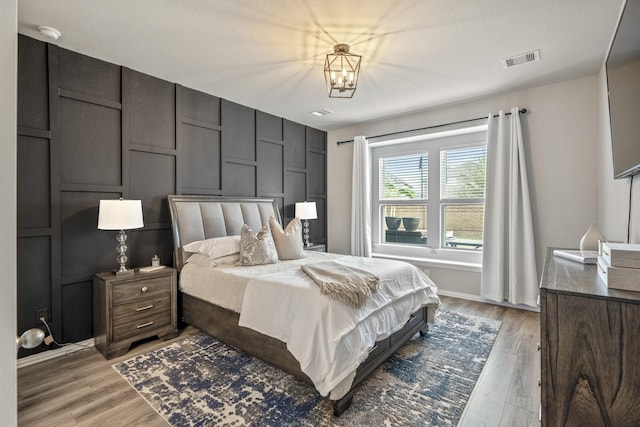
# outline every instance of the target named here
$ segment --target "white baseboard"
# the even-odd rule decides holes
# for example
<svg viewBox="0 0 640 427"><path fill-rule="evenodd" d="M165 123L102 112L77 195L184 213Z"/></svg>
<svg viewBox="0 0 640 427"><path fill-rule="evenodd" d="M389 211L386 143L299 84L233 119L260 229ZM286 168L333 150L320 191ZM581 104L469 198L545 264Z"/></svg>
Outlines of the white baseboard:
<svg viewBox="0 0 640 427"><path fill-rule="evenodd" d="M84 349L94 347L94 339L92 338L76 343L66 344L62 347L57 349L46 351L29 356L21 358L17 360L17 367L18 369L52 359L71 354Z"/></svg>
<svg viewBox="0 0 640 427"><path fill-rule="evenodd" d="M536 307L532 307L524 305L514 305L510 303L506 302L501 303L485 299L478 295L472 294L462 293L458 292L439 289L438 292L439 295L447 296L462 299L480 302L483 303L490 304L507 307L537 312L541 311Z"/></svg>
<svg viewBox="0 0 640 427"><path fill-rule="evenodd" d="M439 289L438 290L438 295L442 295L451 297L480 302L486 303L488 301L477 295L445 290Z"/></svg>

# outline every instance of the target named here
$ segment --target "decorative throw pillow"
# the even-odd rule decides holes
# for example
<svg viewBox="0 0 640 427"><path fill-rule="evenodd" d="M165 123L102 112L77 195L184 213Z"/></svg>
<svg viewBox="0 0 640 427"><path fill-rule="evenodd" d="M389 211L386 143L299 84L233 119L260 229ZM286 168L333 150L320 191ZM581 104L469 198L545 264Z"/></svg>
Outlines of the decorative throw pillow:
<svg viewBox="0 0 640 427"><path fill-rule="evenodd" d="M302 238L302 224L299 218L295 218L289 222L285 229L283 230L280 224L276 221L274 217L270 217L269 222L273 239L277 250L279 260L290 260L304 258L305 256Z"/></svg>
<svg viewBox="0 0 640 427"><path fill-rule="evenodd" d="M278 256L274 242L269 229L268 225L263 226L254 236L252 229L247 224L243 224L240 237L240 265L257 265L275 263L278 261Z"/></svg>
<svg viewBox="0 0 640 427"><path fill-rule="evenodd" d="M183 249L188 252L206 255L214 259L229 255L231 255L239 253L240 236L234 235L236 236L226 236L213 238L192 242L183 246Z"/></svg>

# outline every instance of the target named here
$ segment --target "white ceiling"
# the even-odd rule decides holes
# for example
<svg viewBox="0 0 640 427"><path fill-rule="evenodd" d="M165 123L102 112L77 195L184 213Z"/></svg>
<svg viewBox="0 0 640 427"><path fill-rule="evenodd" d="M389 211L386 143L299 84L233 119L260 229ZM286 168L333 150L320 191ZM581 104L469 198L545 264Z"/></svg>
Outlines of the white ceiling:
<svg viewBox="0 0 640 427"><path fill-rule="evenodd" d="M623 0L256 0L18 0L19 33L46 41L37 31L37 25L52 26L63 33L57 45L196 89L291 120L326 130L416 110L426 109L486 95L596 74L603 63L617 20ZM358 87L353 99L330 99L327 94L322 70L325 56L338 43L349 43L352 53L363 55ZM541 61L504 69L500 60L535 49L541 50ZM334 111L331 115L316 117L309 112L324 108Z"/></svg>

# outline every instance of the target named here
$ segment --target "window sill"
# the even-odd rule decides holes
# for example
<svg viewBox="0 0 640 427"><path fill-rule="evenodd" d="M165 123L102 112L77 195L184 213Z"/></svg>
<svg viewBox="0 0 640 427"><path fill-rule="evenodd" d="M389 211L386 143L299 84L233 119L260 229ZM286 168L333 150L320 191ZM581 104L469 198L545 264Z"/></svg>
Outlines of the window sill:
<svg viewBox="0 0 640 427"><path fill-rule="evenodd" d="M374 253L371 255L375 258L380 258L398 260L404 261L434 268L441 268L466 271L475 272L481 272L482 267L481 263L460 261L421 257L415 257L396 254Z"/></svg>

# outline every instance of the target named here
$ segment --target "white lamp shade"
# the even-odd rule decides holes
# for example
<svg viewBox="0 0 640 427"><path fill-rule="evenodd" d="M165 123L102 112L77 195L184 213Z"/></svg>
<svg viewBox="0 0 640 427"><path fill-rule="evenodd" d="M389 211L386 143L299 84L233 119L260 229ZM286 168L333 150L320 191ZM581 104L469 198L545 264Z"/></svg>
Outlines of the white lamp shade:
<svg viewBox="0 0 640 427"><path fill-rule="evenodd" d="M98 229L107 230L126 230L144 227L141 200L128 200L120 199L118 200L100 200L98 222Z"/></svg>
<svg viewBox="0 0 640 427"><path fill-rule="evenodd" d="M316 204L315 202L296 202L295 207L295 216L300 219L317 219L317 215Z"/></svg>

